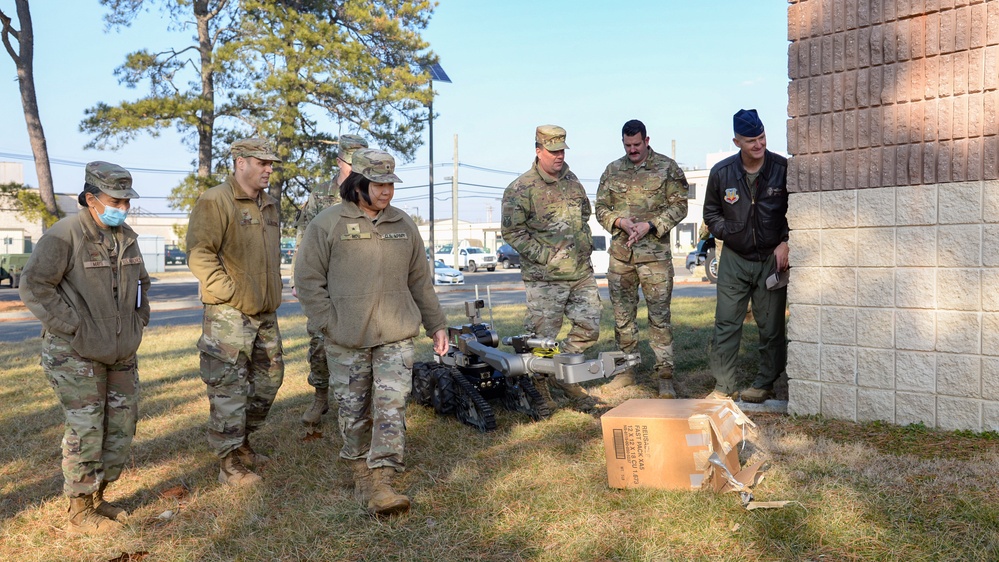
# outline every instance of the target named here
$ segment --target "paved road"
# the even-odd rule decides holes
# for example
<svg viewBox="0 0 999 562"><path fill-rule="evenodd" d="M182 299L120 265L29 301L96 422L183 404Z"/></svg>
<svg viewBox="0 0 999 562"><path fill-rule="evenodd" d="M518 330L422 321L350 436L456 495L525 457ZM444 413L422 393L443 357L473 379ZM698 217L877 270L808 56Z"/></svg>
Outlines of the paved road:
<svg viewBox="0 0 999 562"><path fill-rule="evenodd" d="M174 276L155 281L150 289L150 299L154 306L151 316L150 326L200 325L202 317L202 309L197 300L197 283L191 278ZM498 270L494 272L478 272L466 275L466 285L462 287L440 287L438 295L443 306L459 306L464 302L475 297L475 288L478 284L479 298L485 299L490 296L493 306L524 303L525 297L518 270L507 271ZM40 335L41 324L33 318L0 320L0 342L17 342ZM692 282L688 276L685 283L679 271L673 295L677 297L714 297L716 286L701 282ZM301 306L286 289L283 303L278 311L279 317L301 314ZM14 290L0 289L0 300L19 300ZM598 279L602 299L609 299L604 279Z"/></svg>

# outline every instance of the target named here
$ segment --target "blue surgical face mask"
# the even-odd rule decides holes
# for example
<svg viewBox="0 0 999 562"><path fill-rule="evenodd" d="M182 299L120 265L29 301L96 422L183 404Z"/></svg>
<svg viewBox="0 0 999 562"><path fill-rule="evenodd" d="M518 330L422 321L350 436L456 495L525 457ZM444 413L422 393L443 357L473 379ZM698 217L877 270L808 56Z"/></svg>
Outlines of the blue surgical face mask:
<svg viewBox="0 0 999 562"><path fill-rule="evenodd" d="M102 223L109 227L116 227L122 224L126 219L128 212L114 207L105 205L101 203L104 207L104 211L99 214L98 216ZM100 203L99 199L96 200Z"/></svg>

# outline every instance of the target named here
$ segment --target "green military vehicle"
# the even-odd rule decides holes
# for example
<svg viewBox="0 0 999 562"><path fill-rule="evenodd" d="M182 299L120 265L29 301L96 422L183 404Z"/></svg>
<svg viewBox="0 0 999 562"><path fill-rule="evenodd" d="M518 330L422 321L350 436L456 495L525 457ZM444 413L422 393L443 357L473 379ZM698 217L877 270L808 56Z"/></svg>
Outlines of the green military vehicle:
<svg viewBox="0 0 999 562"><path fill-rule="evenodd" d="M30 256L29 252L20 254L0 254L0 287L4 281L9 280L11 288L18 288L22 271Z"/></svg>

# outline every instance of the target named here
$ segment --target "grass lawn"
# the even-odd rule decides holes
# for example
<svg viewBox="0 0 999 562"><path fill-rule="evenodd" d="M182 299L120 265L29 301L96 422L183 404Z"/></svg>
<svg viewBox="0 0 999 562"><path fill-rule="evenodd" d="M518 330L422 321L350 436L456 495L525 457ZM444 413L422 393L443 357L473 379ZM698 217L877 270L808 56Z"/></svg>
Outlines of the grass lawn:
<svg viewBox="0 0 999 562"><path fill-rule="evenodd" d="M497 408L498 430L486 435L416 405L408 409L407 471L398 479L399 487L414 500L408 515L375 521L352 499L349 469L337 459L339 444L331 415L325 416L324 438L306 439L299 417L312 401L305 357L308 340L303 316L283 319L286 377L266 428L254 437L255 446L273 457L258 490L233 490L216 484L217 461L207 449L204 432L208 411L195 345L200 329L187 327L147 330L140 352L140 418L129 467L108 494L134 511L125 532L105 538L70 538L63 533L67 503L61 493L60 446L63 414L38 364L39 338L0 348L0 560L127 560L227 560L573 560L999 560L999 441L994 434L977 434L751 413L760 430L744 449L744 461L769 461L770 469L754 493L758 501L791 500L785 509L746 511L737 495L653 490L615 490L607 487L599 418L564 408L540 424ZM674 301L678 393L683 397L702 398L713 386L706 361L714 300L685 298ZM639 386L601 395L605 410L633 397L653 397L652 381L646 378L651 359L648 347ZM523 306L496 307L492 315L501 336L522 333ZM747 324L743 369L747 381L753 376L755 329ZM596 351L614 348L610 306L605 302L602 337ZM420 339L417 359L430 360L429 340ZM465 321L458 310L449 315L452 325Z"/></svg>

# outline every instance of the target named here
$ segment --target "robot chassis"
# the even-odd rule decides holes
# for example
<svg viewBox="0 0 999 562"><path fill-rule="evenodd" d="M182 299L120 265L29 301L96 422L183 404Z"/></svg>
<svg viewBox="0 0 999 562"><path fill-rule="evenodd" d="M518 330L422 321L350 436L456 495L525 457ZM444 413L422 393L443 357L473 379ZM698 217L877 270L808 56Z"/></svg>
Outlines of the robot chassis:
<svg viewBox="0 0 999 562"><path fill-rule="evenodd" d="M514 354L497 349L500 339L489 323L482 323L479 312L484 306L484 300L474 300L465 302L465 313L469 320L468 324L448 328L449 350L432 363L416 362L413 368L413 398L418 404L431 407L440 415L454 415L462 422L484 432L496 429L495 415L489 400L498 400L506 409L526 414L535 421L547 418L552 414L548 404L534 385L533 379L540 379L539 384L547 384L545 378L550 376L563 383L578 383L600 378L609 378L640 362L638 355L619 352L601 352L596 360L584 360L582 354L558 353L557 341L529 334L503 338L502 343L514 348Z"/></svg>

